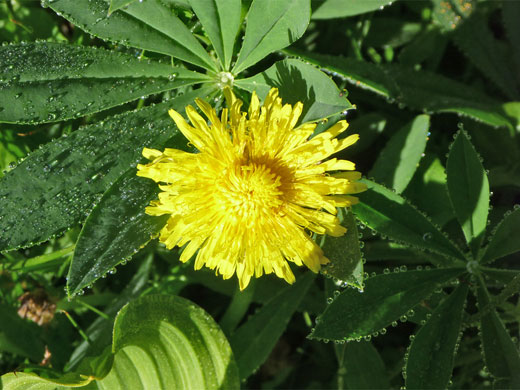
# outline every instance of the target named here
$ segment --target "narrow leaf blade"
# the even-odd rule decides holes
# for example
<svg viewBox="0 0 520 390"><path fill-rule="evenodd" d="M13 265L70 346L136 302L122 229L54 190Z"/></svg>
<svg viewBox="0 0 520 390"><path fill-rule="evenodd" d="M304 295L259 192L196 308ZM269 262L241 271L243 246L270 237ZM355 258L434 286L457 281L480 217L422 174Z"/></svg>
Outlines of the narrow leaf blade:
<svg viewBox="0 0 520 390"><path fill-rule="evenodd" d="M482 263L488 263L503 256L520 251L520 241L512 238L513 237L520 237L520 207L517 207L512 211L507 212L504 218L496 228L481 260Z"/></svg>
<svg viewBox="0 0 520 390"><path fill-rule="evenodd" d="M312 3L314 11L312 15L312 19L328 19L339 18L357 15L381 9L388 5L390 5L396 1L394 0L380 0L360 1L330 0L313 0Z"/></svg>

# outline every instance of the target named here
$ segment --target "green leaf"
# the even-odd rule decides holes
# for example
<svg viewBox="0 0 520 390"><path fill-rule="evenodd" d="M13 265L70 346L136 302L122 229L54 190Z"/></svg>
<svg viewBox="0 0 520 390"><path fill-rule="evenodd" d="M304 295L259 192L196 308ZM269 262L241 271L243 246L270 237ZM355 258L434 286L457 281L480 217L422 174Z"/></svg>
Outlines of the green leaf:
<svg viewBox="0 0 520 390"><path fill-rule="evenodd" d="M357 15L373 11L380 9L395 2L397 0L370 0L366 1L348 0L312 0L312 5L314 10L312 14L312 19L328 19L339 18Z"/></svg>
<svg viewBox="0 0 520 390"><path fill-rule="evenodd" d="M16 131L7 129L3 129L0 133L0 177L4 177L4 170L26 155L30 150L29 146L25 143L24 137L16 134Z"/></svg>
<svg viewBox="0 0 520 390"><path fill-rule="evenodd" d="M35 363L39 362L43 359L44 349L44 345L41 339L41 328L33 322L20 317L14 308L0 303L0 351L8 352L29 358Z"/></svg>
<svg viewBox="0 0 520 390"><path fill-rule="evenodd" d="M115 11L126 6L131 3L138 0L110 0L109 14L111 14Z"/></svg>
<svg viewBox="0 0 520 390"><path fill-rule="evenodd" d="M71 374L65 375L58 379L49 379L40 377L33 373L14 372L0 376L0 388L3 390L56 390L85 387L92 382L93 378L85 377L78 375Z"/></svg>
<svg viewBox="0 0 520 390"><path fill-rule="evenodd" d="M250 78L235 81L236 86L251 92L256 91L262 100L273 86L277 88L284 103L294 104L299 101L303 103L303 111L299 122L303 123L318 120L352 108L351 104L339 90L334 82L322 72L310 65L298 60L290 59L276 63L268 69Z"/></svg>
<svg viewBox="0 0 520 390"><path fill-rule="evenodd" d="M453 112L463 116L467 116L492 126L503 126L512 127L512 123L499 103L478 91L466 85L431 72L410 69L397 65L377 65L352 58L346 58L299 51L292 49L283 51L290 55L295 55L332 73L336 73L355 85L375 92L391 101L396 102L413 109L439 113L444 112Z"/></svg>
<svg viewBox="0 0 520 390"><path fill-rule="evenodd" d="M427 115L419 115L413 120L401 129L393 136L379 155L369 176L373 177L378 181L394 189L397 193L401 193L405 189L412 178L418 166L425 149L428 138L430 123L430 117Z"/></svg>
<svg viewBox="0 0 520 390"><path fill-rule="evenodd" d="M512 46L511 51L513 55L514 60L516 64L517 68L520 67L520 26L517 22L518 19L520 19L520 4L516 2L503 2L502 7L502 17L505 29L511 45ZM516 73L517 81L520 85L520 76Z"/></svg>
<svg viewBox="0 0 520 390"><path fill-rule="evenodd" d="M378 332L407 314L412 308L430 295L441 285L463 273L465 269L436 269L424 271L410 271L377 275L365 280L365 288L363 292L349 288L344 290L326 309L316 322L316 327L309 337L316 339L333 340L354 340Z"/></svg>
<svg viewBox="0 0 520 390"><path fill-rule="evenodd" d="M495 310L488 310L481 318L480 334L484 358L487 368L496 381L495 388L508 389L516 389L520 388L520 357L518 349ZM479 278L479 286L477 292L478 304L480 311L490 303L490 297L483 281ZM499 386L496 385L499 381Z"/></svg>
<svg viewBox="0 0 520 390"><path fill-rule="evenodd" d="M235 39L239 31L241 15L241 0L190 0L190 4L205 30L209 38L213 45L224 70L228 71L230 67Z"/></svg>
<svg viewBox="0 0 520 390"><path fill-rule="evenodd" d="M487 222L490 195L488 178L478 155L465 132L460 130L456 135L455 140L451 146L447 161L447 185L451 203L458 221L461 226L468 244L476 258L485 233Z"/></svg>
<svg viewBox="0 0 520 390"><path fill-rule="evenodd" d="M406 243L419 248L424 248L451 258L466 259L460 250L426 217L402 197L386 187L368 180L361 180L368 185L368 190L360 195L360 203L353 206L353 210L359 220L378 232L394 240Z"/></svg>
<svg viewBox="0 0 520 390"><path fill-rule="evenodd" d="M488 245L481 259L481 263L488 263L494 260L515 252L520 251L520 241L512 238L520 236L520 207L516 207L513 211L506 212L504 219L499 223L495 229Z"/></svg>
<svg viewBox="0 0 520 390"><path fill-rule="evenodd" d="M129 4L127 8L116 11L109 15L109 3L104 0L44 0L44 3L78 27L91 34L100 38L114 42L172 56L210 70L217 71L215 63L190 31L172 11L169 7L159 0L136 1Z"/></svg>
<svg viewBox="0 0 520 390"><path fill-rule="evenodd" d="M151 60L142 61L128 54L91 47L77 46L59 43L40 42L0 47L0 102L0 122L23 123L35 123L50 122L73 118L100 111L155 93L210 80L208 76Z"/></svg>
<svg viewBox="0 0 520 390"><path fill-rule="evenodd" d="M243 380L250 376L268 357L298 306L305 296L307 291L314 280L314 274L310 272L306 272L303 276L299 277L294 285L283 289L277 294L241 326L236 331L231 337L230 341L239 369L241 379Z"/></svg>
<svg viewBox="0 0 520 390"><path fill-rule="evenodd" d="M141 154L143 147L161 148L176 132L176 127L166 111L171 108L181 110L196 97L204 97L212 89L206 88L183 95L170 101L140 110L116 116L99 123L81 128L70 135L59 138L45 145L31 154L17 167L0 179L0 251L34 245L62 232L78 222L83 221L104 192L125 172L142 159Z"/></svg>
<svg viewBox="0 0 520 390"><path fill-rule="evenodd" d="M347 284L359 289L363 289L363 267L362 256L358 234L356 219L353 213L341 208L339 217L343 226L347 228L347 233L340 237L323 236L323 242L321 246L326 257L330 260L329 264L322 268L322 273L342 281Z"/></svg>
<svg viewBox="0 0 520 390"><path fill-rule="evenodd" d="M344 354L343 362L342 366L345 370L344 379L348 389L389 389L390 385L384 363L375 347L368 341L363 341L359 342L352 342L335 346L337 350L343 350Z"/></svg>
<svg viewBox="0 0 520 390"><path fill-rule="evenodd" d="M452 373L457 344L459 337L466 298L468 291L468 284L461 285L442 302L434 311L426 324L422 326L412 341L406 365L406 389L442 389L447 388Z"/></svg>
<svg viewBox="0 0 520 390"><path fill-rule="evenodd" d="M253 0L247 16L247 24L243 43L236 63L232 71L235 75L241 72L245 69L255 64L269 54L284 47L288 46L302 36L306 29L310 19L310 0L294 0L290 1L268 0Z"/></svg>
<svg viewBox="0 0 520 390"><path fill-rule="evenodd" d="M67 288L69 296L73 296L82 289L90 285L96 280L106 274L118 264L131 258L139 249L143 247L155 236L166 223L168 216L154 217L145 214L145 208L152 200L157 198L159 188L155 182L136 176L136 170L133 168L128 171L105 192L86 220L77 242L67 279Z"/></svg>
<svg viewBox="0 0 520 390"><path fill-rule="evenodd" d="M472 13L478 0L469 0L466 2L461 2L457 0L432 0L433 5L432 14L432 19L433 23L441 28L445 32L450 32L456 29L460 22L465 18Z"/></svg>

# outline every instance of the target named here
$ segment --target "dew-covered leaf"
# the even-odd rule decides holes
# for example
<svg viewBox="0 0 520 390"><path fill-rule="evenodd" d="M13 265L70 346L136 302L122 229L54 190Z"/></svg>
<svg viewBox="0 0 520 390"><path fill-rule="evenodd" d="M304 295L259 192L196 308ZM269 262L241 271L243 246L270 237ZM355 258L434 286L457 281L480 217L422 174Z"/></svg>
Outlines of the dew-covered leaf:
<svg viewBox="0 0 520 390"><path fill-rule="evenodd" d="M349 0L312 0L313 13L312 14L312 19L328 19L339 18L357 15L377 10L383 9L385 6L390 5L397 0L367 0L363 1Z"/></svg>
<svg viewBox="0 0 520 390"><path fill-rule="evenodd" d="M229 70L233 53L234 42L240 28L241 6L241 0L190 0L190 4L205 30L213 45L224 70Z"/></svg>
<svg viewBox="0 0 520 390"><path fill-rule="evenodd" d="M502 321L494 309L488 311L481 316L480 332L482 349L486 366L489 372L495 379L495 388L506 389L516 389L520 388L520 357L518 347L512 339ZM480 310L490 304L490 296L485 286L481 283L477 291L478 305Z"/></svg>
<svg viewBox="0 0 520 390"><path fill-rule="evenodd" d="M85 219L102 194L125 172L140 161L143 147L160 147L178 131L166 112L171 108L181 110L196 97L204 97L211 90L200 89L158 105L112 117L103 122L81 128L68 136L63 136L45 145L31 154L16 167L0 179L0 250L6 250L34 245L64 231L73 225Z"/></svg>
<svg viewBox="0 0 520 390"><path fill-rule="evenodd" d="M444 300L433 312L425 325L421 327L412 342L406 365L406 389L439 389L447 388L452 372L462 320L464 306L468 290L468 284L461 285Z"/></svg>
<svg viewBox="0 0 520 390"><path fill-rule="evenodd" d="M478 155L465 132L459 131L456 136L455 140L451 146L447 162L447 185L451 203L458 221L462 228L466 240L474 255L477 255L485 233L487 222L490 195L488 178Z"/></svg>
<svg viewBox="0 0 520 390"><path fill-rule="evenodd" d="M164 63L148 60L140 60L131 55L99 48L71 45L60 43L40 42L34 43L4 46L0 47L0 122L23 123L33 123L50 122L73 118L104 110L150 94L206 81L208 76Z"/></svg>
<svg viewBox="0 0 520 390"><path fill-rule="evenodd" d="M368 185L368 190L359 196L360 202L352 207L359 220L378 232L394 240L406 243L419 248L424 248L443 255L454 258L464 259L464 256L458 248L425 216L402 197L386 187L368 180L361 180Z"/></svg>
<svg viewBox="0 0 520 390"><path fill-rule="evenodd" d="M298 278L294 285L285 287L252 316L231 335L230 342L239 368L240 378L243 380L249 376L266 360L282 334L296 309L305 296L307 291L314 280L314 274L308 271L306 274Z"/></svg>
<svg viewBox="0 0 520 390"><path fill-rule="evenodd" d="M86 220L77 241L67 280L68 295L73 295L110 271L121 262L129 259L152 239L166 223L168 216L154 217L145 214L145 208L151 200L156 199L159 189L156 183L150 180L136 176L136 168L131 168L105 192Z"/></svg>
<svg viewBox="0 0 520 390"><path fill-rule="evenodd" d="M294 104L298 102L303 102L303 111L300 119L302 123L319 120L349 109L353 107L336 85L328 76L314 67L299 60L289 59L276 63L267 70L249 78L234 81L236 86L251 92L256 91L262 100L273 86L277 88L284 103Z"/></svg>
<svg viewBox="0 0 520 390"><path fill-rule="evenodd" d="M244 39L235 65L232 73L237 74L241 72L245 69L255 64L268 55L275 51L288 46L302 36L306 29L310 19L310 0L294 0L290 1L268 0L253 0L247 16L247 24Z"/></svg>
<svg viewBox="0 0 520 390"><path fill-rule="evenodd" d="M430 119L428 115L419 115L413 120L397 132L387 143L379 155L369 176L373 177L379 182L386 185L400 193L405 189L412 178L418 166L426 146L430 124Z"/></svg>
<svg viewBox="0 0 520 390"><path fill-rule="evenodd" d="M109 13L110 14L115 11L126 6L131 3L138 0L110 0Z"/></svg>
<svg viewBox="0 0 520 390"><path fill-rule="evenodd" d="M323 236L324 243L321 245L325 255L331 262L322 268L322 272L326 275L330 276L356 288L362 289L363 281L363 265L357 226L355 217L353 213L341 208L339 217L343 226L347 228L347 233L341 237Z"/></svg>
<svg viewBox="0 0 520 390"><path fill-rule="evenodd" d="M410 310L430 295L440 286L462 273L465 269L435 269L423 271L411 271L383 274L372 277L365 280L365 288L363 292L349 288L345 289L326 309L319 318L315 328L310 337L315 339L334 340L352 340L371 335L385 328L393 322L412 314Z"/></svg>
<svg viewBox="0 0 520 390"><path fill-rule="evenodd" d="M160 0L134 1L125 8L109 14L109 3L105 0L43 0L44 3L75 25L89 33L100 38L121 44L172 56L199 66L206 69L216 70L216 65L209 55L189 30L167 5Z"/></svg>
<svg viewBox="0 0 520 390"><path fill-rule="evenodd" d="M520 237L520 207L516 207L513 211L506 212L504 219L497 226L483 255L481 261L483 263L488 263L503 256L520 251L520 240L512 239L515 237Z"/></svg>

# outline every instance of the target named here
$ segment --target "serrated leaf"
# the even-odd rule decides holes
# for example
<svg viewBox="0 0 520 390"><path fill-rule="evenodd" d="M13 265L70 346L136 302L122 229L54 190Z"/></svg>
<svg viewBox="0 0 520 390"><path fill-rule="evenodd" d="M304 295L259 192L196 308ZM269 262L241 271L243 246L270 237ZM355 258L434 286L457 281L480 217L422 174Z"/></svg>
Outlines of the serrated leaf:
<svg viewBox="0 0 520 390"><path fill-rule="evenodd" d="M339 18L357 15L381 9L388 5L390 5L397 0L367 0L363 1L351 0L312 0L313 12L312 19L328 19Z"/></svg>
<svg viewBox="0 0 520 390"><path fill-rule="evenodd" d="M453 112L463 116L467 116L492 126L505 126L512 129L512 122L504 112L500 104L477 90L466 85L437 74L422 70L413 70L396 64L390 65L377 65L352 58L346 58L287 49L283 51L290 55L296 55L309 62L317 65L321 68L340 75L353 84L377 93L390 100L411 108L428 112Z"/></svg>
<svg viewBox="0 0 520 390"><path fill-rule="evenodd" d="M235 65L232 71L234 74L238 74L247 68L255 64L269 54L275 51L288 46L302 36L306 29L310 19L310 0L294 0L290 1L268 0L253 0L247 16L247 24L244 39Z"/></svg>
<svg viewBox="0 0 520 390"><path fill-rule="evenodd" d="M353 210L359 220L378 232L394 240L406 243L419 248L423 248L450 257L464 260L465 258L461 251L428 219L402 197L386 187L368 180L361 180L367 185L368 190L360 195L360 203L353 206Z"/></svg>
<svg viewBox="0 0 520 390"><path fill-rule="evenodd" d="M215 63L182 21L171 12L170 8L159 0L137 1L129 4L127 8L118 10L109 15L109 3L104 0L44 0L47 5L75 25L89 33L100 38L125 45L169 55L213 71L217 70Z"/></svg>
<svg viewBox="0 0 520 390"><path fill-rule="evenodd" d="M70 135L59 138L45 145L31 154L20 164L0 179L0 251L34 245L64 231L73 225L84 220L101 195L125 172L140 160L143 147L160 147L176 133L175 126L167 112L171 107L181 110L196 97L204 97L211 89L201 89L155 106L113 117L105 121L79 129Z"/></svg>
<svg viewBox="0 0 520 390"><path fill-rule="evenodd" d="M520 241L512 238L520 236L520 207L516 207L513 211L506 212L504 219L498 224L481 259L481 263L488 263L503 256L520 251Z"/></svg>
<svg viewBox="0 0 520 390"><path fill-rule="evenodd" d="M412 271L384 274L369 278L365 280L365 288L363 292L352 289L346 289L325 309L310 336L311 338L329 340L352 340L371 335L390 325L393 321L397 321L416 305L433 293L435 289L464 272L464 269L435 269L424 271Z"/></svg>
<svg viewBox="0 0 520 390"><path fill-rule="evenodd" d="M309 272L298 278L294 286L288 286L280 291L245 323L237 329L231 337L230 342L239 368L240 378L243 380L250 376L267 358L285 329L294 312L304 297L314 280L314 273Z"/></svg>
<svg viewBox="0 0 520 390"><path fill-rule="evenodd" d="M476 258L485 233L487 222L490 195L488 178L477 153L464 131L459 131L456 136L455 140L451 146L447 161L447 181L448 191L453 208L458 221L461 226L468 244Z"/></svg>
<svg viewBox="0 0 520 390"><path fill-rule="evenodd" d="M145 208L151 200L156 199L159 191L157 184L149 180L136 176L136 171L133 167L123 175L106 191L85 222L77 241L67 280L67 288L69 296L73 295L107 273L121 262L130 258L141 248L145 246L160 230L166 223L168 216L154 217L145 214Z"/></svg>
<svg viewBox="0 0 520 390"><path fill-rule="evenodd" d="M405 189L412 178L418 166L425 149L430 125L430 117L427 115L419 115L413 120L397 132L387 143L379 155L369 176L373 177L378 181L394 189L397 193L401 193Z"/></svg>
<svg viewBox="0 0 520 390"><path fill-rule="evenodd" d="M337 279L359 289L363 289L363 267L362 256L358 234L356 219L353 213L342 209L340 217L341 223L347 229L347 233L340 237L323 236L324 242L321 246L326 257L330 260L329 264L322 268L322 273Z"/></svg>
<svg viewBox="0 0 520 390"><path fill-rule="evenodd" d="M155 61L142 61L128 54L91 47L78 46L61 43L41 42L0 47L0 122L23 123L35 123L50 122L68 119L104 110L151 94L197 83L208 81L209 77L199 73Z"/></svg>
<svg viewBox="0 0 520 390"><path fill-rule="evenodd" d="M228 71L230 67L235 39L239 31L241 15L241 0L190 0L190 4L205 30L209 38L213 45L224 70Z"/></svg>
<svg viewBox="0 0 520 390"><path fill-rule="evenodd" d="M235 81L236 86L251 92L256 91L262 100L272 87L277 87L284 103L294 104L299 101L303 103L303 110L300 122L304 123L321 119L352 108L350 103L332 80L322 72L310 65L298 60L290 59L276 63L268 69L250 78Z"/></svg>
<svg viewBox="0 0 520 390"><path fill-rule="evenodd" d="M421 327L412 342L406 365L406 389L436 389L447 388L452 373L457 343L459 336L468 288L468 284L462 284L447 297L433 312L425 325Z"/></svg>
<svg viewBox="0 0 520 390"><path fill-rule="evenodd" d="M481 316L481 324L480 333L483 353L485 362L488 370L495 379L495 388L501 388L516 389L520 388L520 357L518 348L513 341L502 321L495 310L490 310ZM479 286L477 290L478 305L480 310L489 305L490 301L489 293L481 280L479 280ZM496 386L498 381L500 386Z"/></svg>

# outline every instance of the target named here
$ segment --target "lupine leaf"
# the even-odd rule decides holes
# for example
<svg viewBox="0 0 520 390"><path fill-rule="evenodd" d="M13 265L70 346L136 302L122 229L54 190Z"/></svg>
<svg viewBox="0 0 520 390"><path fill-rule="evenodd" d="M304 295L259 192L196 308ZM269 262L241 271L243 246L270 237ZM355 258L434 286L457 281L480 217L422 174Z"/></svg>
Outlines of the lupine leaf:
<svg viewBox="0 0 520 390"><path fill-rule="evenodd" d="M408 313L412 308L430 295L441 285L462 273L465 269L435 269L423 271L410 271L377 275L365 280L365 288L363 292L351 288L346 289L330 304L319 318L315 328L310 337L315 339L334 340L352 340L371 335L381 330Z"/></svg>
<svg viewBox="0 0 520 390"><path fill-rule="evenodd" d="M436 389L447 388L452 373L455 353L461 327L463 310L468 290L468 284L462 284L446 298L433 312L425 325L421 327L412 342L406 365L406 389Z"/></svg>
<svg viewBox="0 0 520 390"><path fill-rule="evenodd" d="M267 70L247 79L236 80L234 85L251 92L256 91L260 98L264 98L272 87L277 87L284 103L294 104L299 101L303 103L303 111L299 122L315 121L352 108L351 104L339 90L334 82L322 72L310 65L298 60L289 59L276 63Z"/></svg>
<svg viewBox="0 0 520 390"><path fill-rule="evenodd" d="M59 138L45 145L31 154L15 168L0 179L0 250L6 250L34 245L64 231L85 218L104 192L125 172L140 160L143 147L160 147L176 133L175 126L167 112L171 107L181 110L196 97L205 95L210 89L200 89L170 101L140 110L119 115L102 122L79 129L70 135Z"/></svg>
<svg viewBox="0 0 520 390"><path fill-rule="evenodd" d="M520 207L516 207L513 211L506 212L504 219L499 224L496 228L484 253L481 260L482 263L487 263L499 258L515 252L520 251L520 240L512 239L514 237L520 237Z"/></svg>
<svg viewBox="0 0 520 390"><path fill-rule="evenodd" d="M148 0L141 2L137 1L129 4L127 8L118 10L109 15L109 4L104 0L44 0L44 3L78 27L95 36L118 43L164 54L175 57L207 69L216 70L215 63L185 25L171 11L166 5L159 0Z"/></svg>
<svg viewBox="0 0 520 390"><path fill-rule="evenodd" d="M209 80L208 76L195 72L150 60L141 61L130 55L98 48L69 45L61 43L40 42L34 43L4 46L0 47L0 122L25 123L52 122L76 117L104 110L150 94L155 93Z"/></svg>
<svg viewBox="0 0 520 390"><path fill-rule="evenodd" d="M412 178L414 173L425 150L430 124L429 116L425 115L420 115L397 132L387 143L385 147L379 155L369 176L373 177L378 181L394 189L397 193L401 193L406 187Z"/></svg>
<svg viewBox="0 0 520 390"><path fill-rule="evenodd" d="M447 184L450 198L455 214L464 233L466 240L474 255L477 255L484 236L487 223L488 210L489 206L489 184L486 173L477 153L464 131L459 131L456 136L455 140L451 146L447 162Z"/></svg>
<svg viewBox="0 0 520 390"><path fill-rule="evenodd" d="M313 12L312 19L329 19L345 17L366 13L380 9L395 2L397 0L378 0L360 1L352 0L348 1L342 0L312 0Z"/></svg>
<svg viewBox="0 0 520 390"><path fill-rule="evenodd" d="M273 52L288 46L302 36L306 29L310 19L310 0L295 0L289 1L267 0L253 0L247 16L247 24L243 43L236 63L233 69L233 73L237 74L260 61L264 57Z"/></svg>
<svg viewBox="0 0 520 390"><path fill-rule="evenodd" d="M360 195L360 203L353 206L354 211L359 220L378 232L394 240L430 250L437 253L456 258L464 259L464 255L452 242L441 233L435 225L402 197L389 189L383 186L368 180L361 180L368 185L368 190Z"/></svg>
<svg viewBox="0 0 520 390"><path fill-rule="evenodd" d="M233 54L233 49L236 37L240 27L241 5L241 0L190 0L190 4L205 30L215 49L224 70L229 70L230 65Z"/></svg>

